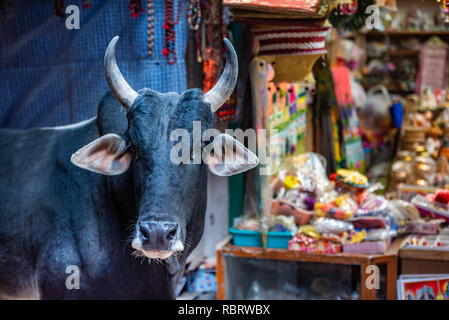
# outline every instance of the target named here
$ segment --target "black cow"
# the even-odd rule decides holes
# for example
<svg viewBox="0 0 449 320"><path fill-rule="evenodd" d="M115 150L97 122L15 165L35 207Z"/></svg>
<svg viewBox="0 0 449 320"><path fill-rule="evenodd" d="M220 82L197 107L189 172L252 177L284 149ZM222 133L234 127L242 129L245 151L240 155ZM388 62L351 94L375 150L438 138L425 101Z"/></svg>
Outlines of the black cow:
<svg viewBox="0 0 449 320"><path fill-rule="evenodd" d="M226 176L255 167L259 161L254 154L228 135L218 135L212 141L199 146L206 156L200 164L174 163L170 157L172 149L181 142L169 138L174 129L184 129L191 134L194 121L199 121L203 132L213 126L214 113L230 95L236 83L237 71L237 58L231 43L225 39L228 57L224 72L213 89L205 94L196 88L180 94L172 93L163 94L145 88L136 93L127 83L118 69L115 58L115 47L119 37L115 37L108 46L105 56L105 75L112 93L106 94L99 105L97 117L78 124L62 127L33 129L24 131L0 130L0 284L0 298L25 299L130 299L134 298L171 299L175 297L176 282L182 274L187 256L200 240L203 231L206 202L207 168L220 175ZM221 161L231 153L238 156L229 161Z"/></svg>

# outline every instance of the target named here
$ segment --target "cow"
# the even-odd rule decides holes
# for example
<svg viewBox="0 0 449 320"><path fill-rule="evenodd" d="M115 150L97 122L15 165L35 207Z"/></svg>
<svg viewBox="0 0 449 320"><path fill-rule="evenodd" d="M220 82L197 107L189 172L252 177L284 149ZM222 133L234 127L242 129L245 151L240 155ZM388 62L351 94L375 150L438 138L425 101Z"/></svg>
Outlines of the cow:
<svg viewBox="0 0 449 320"><path fill-rule="evenodd" d="M181 93L160 93L147 88L136 91L126 82L117 65L114 51L119 37L114 37L107 47L104 60L105 74L110 91L101 99L96 117L76 124L60 127L21 130L0 129L0 281L0 299L174 299L177 284L183 273L187 257L200 240L203 232L206 206L208 169L221 176L228 176L254 168L258 163L257 156L228 134L218 134L200 145L205 161L194 163L174 163L170 158L173 147L181 142L171 139L172 130L181 129L192 132L193 122L200 123L202 132L213 127L214 113L230 96L236 83L238 67L237 56L231 43L226 38L227 60L223 72L215 86L205 94L200 89L191 89Z"/></svg>

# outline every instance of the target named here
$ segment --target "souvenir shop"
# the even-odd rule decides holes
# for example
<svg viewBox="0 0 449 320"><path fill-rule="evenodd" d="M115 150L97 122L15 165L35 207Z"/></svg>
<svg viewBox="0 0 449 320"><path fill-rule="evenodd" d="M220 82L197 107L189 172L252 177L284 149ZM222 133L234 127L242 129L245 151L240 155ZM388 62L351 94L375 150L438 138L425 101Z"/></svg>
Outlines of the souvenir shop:
<svg viewBox="0 0 449 320"><path fill-rule="evenodd" d="M449 2L430 0L254 1L224 0L220 8L231 19L226 31L237 44L240 64L238 87L228 107L220 117L230 126L257 129L258 156L263 149L270 161L261 162L257 169L228 179L229 201L228 234L216 245L216 259L211 267L203 265L188 274L188 286L199 291L214 291L219 299L449 299L449 123L449 95L447 79L449 40ZM199 48L205 63L204 87L208 86L213 63L220 67L219 48ZM208 35L207 23L201 22L196 33L199 40Z"/></svg>

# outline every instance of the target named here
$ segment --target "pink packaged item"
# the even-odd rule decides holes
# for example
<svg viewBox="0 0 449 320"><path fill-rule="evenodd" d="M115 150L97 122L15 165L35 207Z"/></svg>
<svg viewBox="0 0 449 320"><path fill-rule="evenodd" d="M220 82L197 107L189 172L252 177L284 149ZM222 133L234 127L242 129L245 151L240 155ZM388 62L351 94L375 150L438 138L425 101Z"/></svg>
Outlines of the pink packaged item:
<svg viewBox="0 0 449 320"><path fill-rule="evenodd" d="M343 244L343 252L345 253L364 254L381 254L386 252L390 245L391 241L390 237L389 239L384 240L380 241L367 241L359 243L347 243Z"/></svg>

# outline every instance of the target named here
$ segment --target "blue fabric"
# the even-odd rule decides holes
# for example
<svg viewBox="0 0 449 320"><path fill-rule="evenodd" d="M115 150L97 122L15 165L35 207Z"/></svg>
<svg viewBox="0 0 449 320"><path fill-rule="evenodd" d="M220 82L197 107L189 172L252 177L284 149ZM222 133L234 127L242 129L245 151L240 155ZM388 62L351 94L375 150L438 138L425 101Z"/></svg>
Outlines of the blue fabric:
<svg viewBox="0 0 449 320"><path fill-rule="evenodd" d="M164 19L163 0L154 0L155 9L155 40L153 57L147 57L147 15L145 11L136 18L132 18L128 9L129 0L90 0L94 7L83 9L81 0L65 1L65 6L72 4L80 6L80 30L68 30L65 26L66 19L55 16L54 1L16 0L3 11L0 10L0 127L9 128L28 128L32 127L62 125L80 121L95 115L99 101L108 89L103 70L103 56L109 41L116 35L120 36L116 52L119 67L130 85L136 90L146 87L163 92L173 91L180 92L186 89L186 76L184 56L187 38L187 25L183 5L180 22L176 27L176 42L177 64L167 65L166 57L162 55L164 32L162 25ZM175 14L176 18L178 0L174 0ZM142 3L146 12L146 0Z"/></svg>

